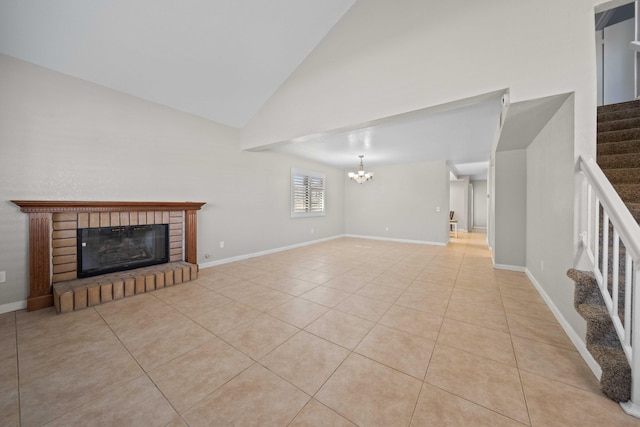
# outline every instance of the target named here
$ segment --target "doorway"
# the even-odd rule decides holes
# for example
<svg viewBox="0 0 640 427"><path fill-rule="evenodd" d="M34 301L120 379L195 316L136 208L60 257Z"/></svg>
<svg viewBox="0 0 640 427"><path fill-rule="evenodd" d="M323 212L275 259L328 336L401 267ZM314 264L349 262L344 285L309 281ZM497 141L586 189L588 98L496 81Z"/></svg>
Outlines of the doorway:
<svg viewBox="0 0 640 427"><path fill-rule="evenodd" d="M636 38L636 4L633 2L599 12L595 14L595 29L597 70L598 88L597 93L599 106L629 101L635 99L637 95L637 70L638 52L632 43Z"/></svg>

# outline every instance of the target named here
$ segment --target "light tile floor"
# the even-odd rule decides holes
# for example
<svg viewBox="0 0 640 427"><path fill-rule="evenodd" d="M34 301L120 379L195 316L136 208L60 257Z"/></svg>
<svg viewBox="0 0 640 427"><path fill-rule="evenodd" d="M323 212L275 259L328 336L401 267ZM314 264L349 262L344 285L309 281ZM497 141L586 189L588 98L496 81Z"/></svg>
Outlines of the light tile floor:
<svg viewBox="0 0 640 427"><path fill-rule="evenodd" d="M0 426L53 426L115 425L120 426L325 426L543 426L640 425L640 420L625 415L618 405L602 396L594 377L524 273L493 270L483 233L462 233L446 247L345 238L202 270L198 280L57 317L52 309L0 314Z"/></svg>

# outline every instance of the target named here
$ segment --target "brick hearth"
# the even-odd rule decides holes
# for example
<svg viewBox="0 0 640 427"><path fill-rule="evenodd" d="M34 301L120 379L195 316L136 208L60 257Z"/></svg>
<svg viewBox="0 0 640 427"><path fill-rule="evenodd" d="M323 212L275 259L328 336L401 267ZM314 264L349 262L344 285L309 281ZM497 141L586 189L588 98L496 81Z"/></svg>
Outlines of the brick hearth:
<svg viewBox="0 0 640 427"><path fill-rule="evenodd" d="M82 279L53 283L53 298L57 313L64 313L139 294L197 279L198 269L197 265L184 262L170 262L170 263L130 270L123 272L113 273Z"/></svg>

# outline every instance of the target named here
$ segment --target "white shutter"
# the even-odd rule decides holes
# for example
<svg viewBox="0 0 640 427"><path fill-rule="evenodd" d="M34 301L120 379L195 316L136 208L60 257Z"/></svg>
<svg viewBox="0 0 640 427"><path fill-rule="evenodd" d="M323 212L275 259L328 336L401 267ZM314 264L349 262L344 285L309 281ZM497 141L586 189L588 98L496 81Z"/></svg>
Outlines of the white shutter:
<svg viewBox="0 0 640 427"><path fill-rule="evenodd" d="M292 210L291 217L317 216L324 215L325 209L325 175L316 172L304 171L292 169L291 176Z"/></svg>
<svg viewBox="0 0 640 427"><path fill-rule="evenodd" d="M324 212L324 196L325 192L324 179L319 177L308 177L309 199L309 212Z"/></svg>

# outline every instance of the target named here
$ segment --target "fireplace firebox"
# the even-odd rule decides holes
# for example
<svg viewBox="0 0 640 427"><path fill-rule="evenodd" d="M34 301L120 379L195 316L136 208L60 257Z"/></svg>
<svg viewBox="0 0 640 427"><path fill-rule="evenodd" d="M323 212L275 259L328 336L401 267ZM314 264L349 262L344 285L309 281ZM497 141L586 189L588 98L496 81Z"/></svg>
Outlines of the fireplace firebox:
<svg viewBox="0 0 640 427"><path fill-rule="evenodd" d="M169 262L169 231L168 224L156 224L152 225L143 225L77 229L77 274L79 278L84 278L113 272L121 271Z"/></svg>

